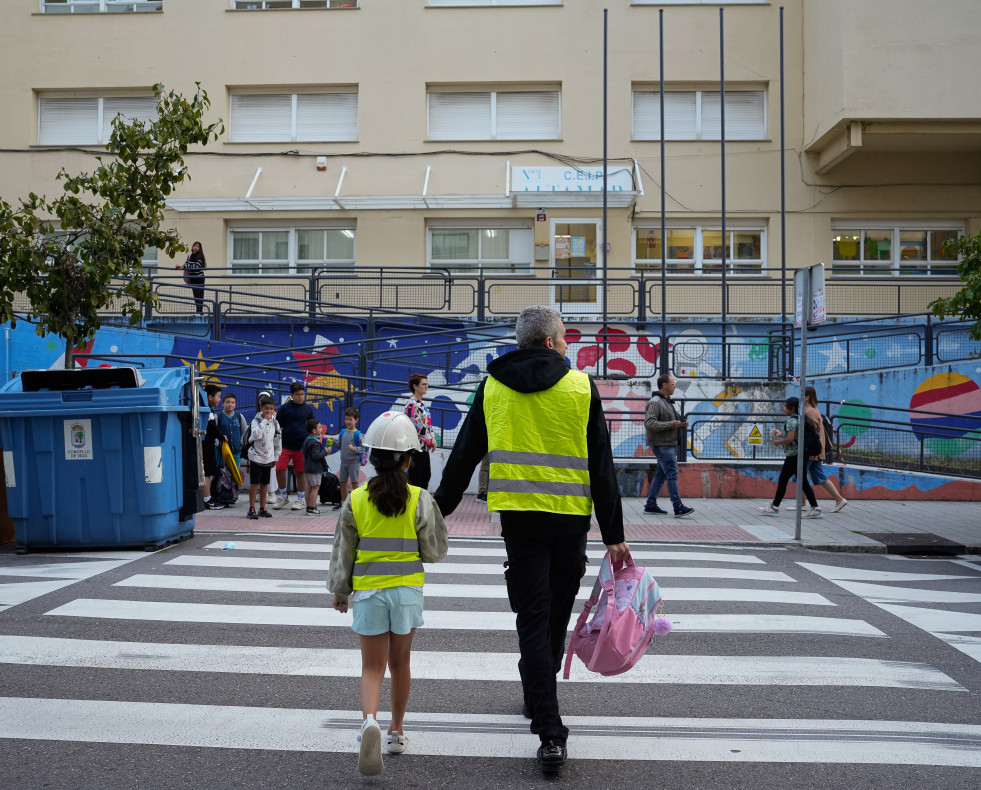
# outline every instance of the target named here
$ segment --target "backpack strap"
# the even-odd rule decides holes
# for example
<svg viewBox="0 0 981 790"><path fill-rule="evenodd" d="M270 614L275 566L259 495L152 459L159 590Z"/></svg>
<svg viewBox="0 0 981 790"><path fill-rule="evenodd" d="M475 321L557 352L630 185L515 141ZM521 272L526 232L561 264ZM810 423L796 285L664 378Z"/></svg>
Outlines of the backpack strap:
<svg viewBox="0 0 981 790"><path fill-rule="evenodd" d="M601 580L606 594L606 602L607 606L602 627L596 643L598 648L604 641L614 622L618 619L618 615L615 598L615 582L616 574L610 554L607 552L603 560L597 580ZM595 665L602 651L596 648L593 653L587 668L591 671L595 671ZM609 579L603 579L603 569L609 567ZM632 563L628 555L627 560Z"/></svg>
<svg viewBox="0 0 981 790"><path fill-rule="evenodd" d="M592 608L598 601L603 588L599 576L594 584L593 589L589 598L585 603L583 611L579 617L571 638L570 637L563 673L563 679L568 680L570 676L571 666L575 644L575 637L580 631L585 624Z"/></svg>

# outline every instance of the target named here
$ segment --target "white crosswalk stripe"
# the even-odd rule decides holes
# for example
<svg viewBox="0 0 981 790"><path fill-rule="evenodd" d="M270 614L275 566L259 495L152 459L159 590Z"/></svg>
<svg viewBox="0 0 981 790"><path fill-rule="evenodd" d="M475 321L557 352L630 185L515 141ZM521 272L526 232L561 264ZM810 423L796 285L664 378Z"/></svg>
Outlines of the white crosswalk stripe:
<svg viewBox="0 0 981 790"><path fill-rule="evenodd" d="M981 638L967 635L981 631L981 568L976 569L980 572L971 576L890 572L876 572L814 563L798 563L803 567L905 621L941 639L975 660L981 663ZM923 586L929 583L947 583L957 589L939 589ZM975 570L972 563L954 559L950 564ZM956 610L932 608L931 604L950 604L962 607ZM963 607L975 605L974 611L964 611ZM910 586L896 586L904 582Z"/></svg>
<svg viewBox="0 0 981 790"><path fill-rule="evenodd" d="M359 678L362 658L349 631L351 616L329 609L324 579L329 562L330 540L253 537L245 540L215 541L190 549L180 546L130 574L68 600L62 586L74 583L68 563L48 564L49 573L24 584L47 584L62 597L38 618L43 635L0 634L0 665L7 667L58 667L64 672L201 673L278 678ZM661 581L676 631L665 638L685 647L681 655L653 647L628 674L606 679L573 662L569 689L598 688L611 695L640 692L640 687L786 687L845 694L848 689L938 694L958 700L970 692L959 680L926 663L862 657L863 645L891 636L872 622L838 613L838 598L796 589L802 573L822 574L822 565L801 563L799 574L770 570L759 552L640 546L632 555ZM981 767L981 726L920 721L729 718L672 718L563 715L575 735L574 759L700 762L760 762ZM360 718L355 697L347 710L268 707L185 703L18 696L0 696L0 738L110 744L152 744L205 748L353 753ZM470 694L467 683L506 684L520 701L514 622L503 577L504 548L500 541L453 540L448 561L427 567L425 635L465 635L464 649L439 649L442 639L431 639L412 651L412 677L418 682L454 682L455 693ZM537 741L524 717L490 712L415 712L410 704L411 753L425 758L533 756ZM938 622L941 610L922 610L914 604L973 604L981 597L971 591L930 590L932 598L916 598L903 583L957 580L966 576L838 570L823 577L884 609ZM961 632L978 630L973 613L952 614L936 632L964 653L981 653L981 640ZM698 647L728 637L776 647L773 655L715 655ZM242 626L265 636L255 644L211 644L213 629ZM162 629L159 642L118 638L137 625ZM321 647L295 647L289 641L301 628L324 635ZM820 654L821 639L845 639L857 654ZM590 567L578 598L587 598L603 548L590 545ZM120 564L95 556L86 563L99 573L118 568ZM8 585L8 599L16 601L16 583ZM73 636L52 636L63 625Z"/></svg>
<svg viewBox="0 0 981 790"><path fill-rule="evenodd" d="M568 716L564 719L576 733L575 759L614 760L839 763L981 767L981 726L879 721L718 719L682 719L583 717ZM61 699L0 698L0 726L8 738L49 739L102 743L179 745L212 748L329 752L348 752L361 719L359 712ZM413 731L412 754L445 757L476 754L489 757L511 757L520 752L532 753L538 742L520 716L482 716L479 748L474 743L473 718L465 715L415 713L406 717L406 728Z"/></svg>

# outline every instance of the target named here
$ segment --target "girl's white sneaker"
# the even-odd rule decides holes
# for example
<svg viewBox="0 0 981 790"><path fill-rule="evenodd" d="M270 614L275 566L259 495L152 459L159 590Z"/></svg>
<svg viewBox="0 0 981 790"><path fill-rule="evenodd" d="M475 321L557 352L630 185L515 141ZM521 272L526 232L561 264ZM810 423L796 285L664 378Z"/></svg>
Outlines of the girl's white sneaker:
<svg viewBox="0 0 981 790"><path fill-rule="evenodd" d="M390 754L403 754L407 749L409 739L407 735L395 733L386 733L386 751Z"/></svg>
<svg viewBox="0 0 981 790"><path fill-rule="evenodd" d="M359 737L360 745L358 763L358 772L366 776L373 776L381 773L383 769L383 763L381 751L381 731L379 725L372 715L368 715L362 725Z"/></svg>

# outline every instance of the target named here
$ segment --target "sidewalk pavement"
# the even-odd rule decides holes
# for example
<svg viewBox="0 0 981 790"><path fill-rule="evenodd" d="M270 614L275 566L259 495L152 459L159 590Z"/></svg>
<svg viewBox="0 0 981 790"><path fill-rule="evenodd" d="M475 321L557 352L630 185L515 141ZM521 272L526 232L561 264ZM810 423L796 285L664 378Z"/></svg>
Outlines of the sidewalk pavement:
<svg viewBox="0 0 981 790"><path fill-rule="evenodd" d="M883 553L887 551L886 544L869 537L865 533L931 534L962 545L970 552L981 552L981 506L976 502L950 502L879 500L852 501L840 512L832 513L833 501L820 499L825 515L820 519L802 519L802 541L795 542L796 512L787 508L794 500L785 501L779 516L771 517L759 514L758 507L768 503L761 500L739 499L687 499L685 504L696 509L693 515L681 518L644 514L644 498L623 498L626 541L742 545L798 545L812 549ZM327 535L332 533L338 512L321 505L322 516L307 516L303 510L272 510L273 519L246 520L247 498L243 496L235 506L220 511L206 511L197 515L196 528L199 532L218 532ZM457 510L446 519L449 535L456 537L496 537L500 535L499 516L487 512L486 504L466 494ZM589 539L600 539L600 534L594 519ZM663 497L660 505L670 504Z"/></svg>

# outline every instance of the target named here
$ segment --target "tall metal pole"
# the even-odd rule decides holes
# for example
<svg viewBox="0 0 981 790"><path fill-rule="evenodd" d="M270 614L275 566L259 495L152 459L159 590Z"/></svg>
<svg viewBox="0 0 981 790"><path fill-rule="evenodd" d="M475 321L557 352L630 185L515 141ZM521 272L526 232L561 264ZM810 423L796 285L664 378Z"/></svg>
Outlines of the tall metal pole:
<svg viewBox="0 0 981 790"><path fill-rule="evenodd" d="M781 221L781 320L782 330L785 331L787 325L786 304L787 247L786 240L786 171L785 122L785 104L784 35L784 6L779 8L780 96L780 169ZM784 368L785 374L792 369L793 351L793 342L784 346Z"/></svg>
<svg viewBox="0 0 981 790"><path fill-rule="evenodd" d="M603 341L603 367L605 376L608 353L608 333L607 329L608 309L608 221L607 213L608 205L607 187L608 183L608 118L607 111L608 89L608 9L604 9L603 14L603 109L602 113L603 137L603 179L602 232L602 266L603 270L602 287L602 308L603 312L602 323L604 336Z"/></svg>
<svg viewBox="0 0 981 790"><path fill-rule="evenodd" d="M725 121L725 80L724 57L724 9L720 8L719 13L720 28L719 32L720 44L720 116L721 160L721 225L722 247L721 296L721 328L722 338L721 351L722 373L724 378L728 379L727 344L727 243L726 210L726 144Z"/></svg>
<svg viewBox="0 0 981 790"><path fill-rule="evenodd" d="M664 8L659 10L659 95L660 109L659 113L660 133L660 201L661 261L661 319L659 372L663 374L669 371L666 289L667 285L666 270L666 249L667 245L666 230L666 196L665 177L666 160L665 125L664 46Z"/></svg>

